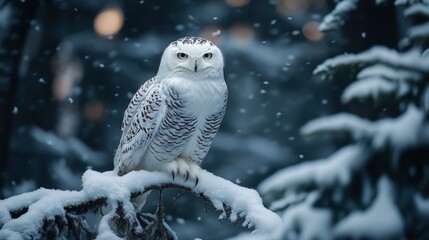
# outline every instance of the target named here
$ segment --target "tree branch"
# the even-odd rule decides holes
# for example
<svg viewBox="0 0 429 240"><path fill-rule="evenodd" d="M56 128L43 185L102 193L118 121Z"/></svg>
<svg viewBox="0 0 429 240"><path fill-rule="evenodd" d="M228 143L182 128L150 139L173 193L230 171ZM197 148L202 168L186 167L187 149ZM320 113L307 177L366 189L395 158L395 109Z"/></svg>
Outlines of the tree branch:
<svg viewBox="0 0 429 240"><path fill-rule="evenodd" d="M265 208L259 195L255 190L239 186L231 182L203 170L201 176L199 184L195 187L193 182L184 182L184 179L177 178L173 180L167 174L156 172L141 171L128 173L124 176L118 176L113 172L100 173L89 169L83 175L83 189L79 191L69 191L42 189L19 195L0 201L0 238L14 237L21 238L34 238L58 236L68 236L85 237L89 239L116 239L125 237L129 238L155 236L160 239L178 239L163 218L163 213L155 215L138 213L131 200L149 191L170 188L191 192L204 200L206 204L212 204L220 213L219 220L228 219L234 223L240 218L244 218L243 227L254 228L253 233L260 233L272 231L280 223L280 219L276 214ZM92 211L102 215L98 229L90 229L85 218L85 214ZM161 204L157 211L162 211Z"/></svg>

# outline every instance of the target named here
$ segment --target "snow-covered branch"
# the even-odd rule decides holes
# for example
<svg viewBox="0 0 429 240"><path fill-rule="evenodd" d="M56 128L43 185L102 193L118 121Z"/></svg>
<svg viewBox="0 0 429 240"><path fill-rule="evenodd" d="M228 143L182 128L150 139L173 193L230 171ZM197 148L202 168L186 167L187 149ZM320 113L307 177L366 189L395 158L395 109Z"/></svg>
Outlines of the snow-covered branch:
<svg viewBox="0 0 429 240"><path fill-rule="evenodd" d="M313 72L315 74L321 74L325 77L332 77L338 70L342 69L357 68L361 69L367 66L375 64L382 64L389 67L403 69L420 73L427 75L429 74L429 59L421 57L421 53L414 50L404 53L400 53L394 50L379 46L375 46L368 50L358 54L353 54L341 55L327 60L318 66Z"/></svg>
<svg viewBox="0 0 429 240"><path fill-rule="evenodd" d="M424 17L429 18L429 9L428 5L420 3L416 3L416 4L410 6L405 9L404 12L405 17L410 18Z"/></svg>
<svg viewBox="0 0 429 240"><path fill-rule="evenodd" d="M0 238L11 238L18 239L39 238L43 236L57 236L63 234L65 229L69 231L76 231L78 236L84 234L87 238L108 239L117 239L128 236L139 237L145 236L149 230L153 230L154 226L159 219L151 215L144 215L137 212L133 204L133 199L151 190L161 190L165 188L176 188L191 192L209 202L221 213L219 220L228 218L232 222L237 222L239 218L244 218L243 227L255 228L252 233L258 234L271 231L280 224L280 218L274 213L263 206L261 198L255 190L239 186L231 182L203 170L199 184L194 187L194 183L186 182L181 178L174 180L166 174L157 172L140 171L132 172L123 176L118 176L113 172L106 172L102 173L87 169L82 178L84 188L80 191L70 191L39 189L32 192L19 195L0 201ZM84 218L85 214L91 210L102 214L98 229L91 229ZM168 231L168 226L161 220L161 224ZM176 238L172 233L170 239Z"/></svg>
<svg viewBox="0 0 429 240"><path fill-rule="evenodd" d="M403 69L399 69L380 64L375 64L362 69L357 75L357 80L349 85L344 91L342 95L342 101L346 103L354 99L364 99L371 98L376 101L377 101L386 96L400 98L408 94L415 95L419 92L418 87L424 80L423 76L421 74Z"/></svg>
<svg viewBox="0 0 429 240"><path fill-rule="evenodd" d="M383 119L373 122L367 120L348 113L342 113L331 116L323 117L312 121L306 124L301 130L304 135L327 134L337 134L350 135L356 141L370 141L372 148L379 150L389 146L397 151L413 147L418 147L429 143L429 133L425 121L425 113L414 106L410 105L405 113L399 117L394 119Z"/></svg>
<svg viewBox="0 0 429 240"><path fill-rule="evenodd" d="M273 192L292 191L298 188L304 188L312 185L317 188L324 188L332 186L334 184L338 184L342 186L349 184L352 174L360 169L368 161L369 154L366 155L362 154L363 150L363 147L358 145L353 145L342 148L328 158L314 161L308 162L287 168L281 170L266 179L258 186L258 190L263 196Z"/></svg>
<svg viewBox="0 0 429 240"><path fill-rule="evenodd" d="M383 175L378 181L377 186L377 191L378 193L371 206L364 211L358 211L351 214L338 223L333 230L333 235L338 239L350 238L353 239L393 239L403 235L404 227L404 223L400 212L395 202L395 188L390 179Z"/></svg>
<svg viewBox="0 0 429 240"><path fill-rule="evenodd" d="M320 25L319 30L323 32L327 32L337 30L342 26L345 24L345 20L346 16L350 14L350 12L356 10L357 6L359 0L343 0L336 5L334 10L329 14L324 17L323 21Z"/></svg>

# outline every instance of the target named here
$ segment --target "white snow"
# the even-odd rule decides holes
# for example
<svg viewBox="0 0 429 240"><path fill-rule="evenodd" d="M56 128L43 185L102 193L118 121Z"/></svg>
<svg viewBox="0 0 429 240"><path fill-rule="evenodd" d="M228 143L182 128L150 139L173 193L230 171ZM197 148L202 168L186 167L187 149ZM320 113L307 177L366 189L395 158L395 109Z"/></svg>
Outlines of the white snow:
<svg viewBox="0 0 429 240"><path fill-rule="evenodd" d="M329 14L325 16L323 20L319 26L319 30L323 32L326 32L334 30L338 30L341 26L345 24L345 20L344 19L351 11L355 10L357 6L358 0L344 0L336 4L335 9Z"/></svg>
<svg viewBox="0 0 429 240"><path fill-rule="evenodd" d="M346 113L342 113L331 116L323 117L312 121L306 124L301 130L302 133L306 135L311 135L325 133L349 134L357 141L373 138L371 144L374 149L381 149L388 145L393 147L395 151L399 152L406 148L415 147L429 142L429 137L426 131L422 131L424 128L424 112L420 111L416 106L410 105L406 111L400 117L393 119L389 118L383 119L373 122L363 119L351 114Z"/></svg>
<svg viewBox="0 0 429 240"><path fill-rule="evenodd" d="M232 240L279 240L288 239L311 240L315 239L326 240L333 239L331 231L332 227L332 215L329 209L317 209L312 206L318 195L316 192L310 194L306 201L288 208L284 213L282 217L283 225L268 234L260 236L254 236L247 234L241 234L229 239Z"/></svg>
<svg viewBox="0 0 429 240"><path fill-rule="evenodd" d="M384 78L388 80L403 80L413 82L417 82L422 79L422 76L416 72L405 70L407 69L400 69L394 68L381 64L376 64L369 66L361 70L357 76L358 79L373 77L380 77Z"/></svg>
<svg viewBox="0 0 429 240"><path fill-rule="evenodd" d="M427 22L422 24L421 24L410 27L408 35L413 39L427 39L429 36L429 22Z"/></svg>
<svg viewBox="0 0 429 240"><path fill-rule="evenodd" d="M0 200L0 226L4 225L4 224L10 220L11 220L11 217L9 213L11 211L15 211L27 206L39 200L44 196L49 194L56 190L52 190L41 188L39 189L28 193L24 193L4 200Z"/></svg>
<svg viewBox="0 0 429 240"><path fill-rule="evenodd" d="M404 113L399 117L395 119L383 119L376 122L372 127L374 136L372 144L374 148L378 149L388 145L393 147L395 151L401 151L408 148L420 146L429 142L429 137L427 132L422 131L424 127L425 123L424 124L425 113L423 112L413 105L410 105L405 113Z"/></svg>
<svg viewBox="0 0 429 240"><path fill-rule="evenodd" d="M284 197L274 201L270 204L270 209L274 211L278 211L288 206L304 200L307 196L307 194L302 192L288 191L289 192L285 192Z"/></svg>
<svg viewBox="0 0 429 240"><path fill-rule="evenodd" d="M25 179L17 183L14 181L12 182L12 186L8 187L4 187L2 191L3 192L3 196L9 197L10 196L16 195L31 191L35 190L37 187L36 181L32 180Z"/></svg>
<svg viewBox="0 0 429 240"><path fill-rule="evenodd" d="M43 218L52 219L56 216L64 217L65 212L63 206L72 205L86 200L85 196L82 193L74 191L48 190L44 189L40 189L33 192L15 196L0 202L0 208L4 209L1 211L9 216L9 221L5 222L0 231L0 239L4 239L4 234L8 234L11 232L19 233L22 237L27 238L31 236L36 238L40 237L39 229L43 226ZM10 209L17 209L16 206L27 206L23 203L32 203L29 207L27 213L19 218L10 220L10 215L5 210ZM14 208L10 208L12 204ZM4 208L6 204L6 209Z"/></svg>
<svg viewBox="0 0 429 240"><path fill-rule="evenodd" d="M294 206L287 210L284 214L282 218L285 225L283 228L283 233L279 239L289 239L292 235L292 239L307 240L319 239L320 240L328 240L333 239L331 231L332 217L330 210L326 209L321 209L314 208L311 204L307 202L302 203ZM287 235L289 238L286 238Z"/></svg>
<svg viewBox="0 0 429 240"><path fill-rule="evenodd" d="M419 216L427 221L429 220L429 199L427 198L425 198L419 194L416 194L414 197L414 204L416 208L417 212Z"/></svg>
<svg viewBox="0 0 429 240"><path fill-rule="evenodd" d="M373 129L371 122L365 119L360 118L352 114L346 113L339 113L334 115L322 117L311 121L304 125L301 129L301 134L308 135L325 134L325 133L341 135L349 134L355 139L362 139L363 137L367 137L372 133Z"/></svg>
<svg viewBox="0 0 429 240"><path fill-rule="evenodd" d="M266 179L258 186L258 190L263 196L271 192L289 191L307 185L315 185L320 188L330 187L334 184L340 184L342 187L350 183L352 173L360 169L366 162L368 156L362 153L364 152L361 146L356 145L347 146L339 150L327 159L318 160L309 162L305 162L298 165L289 167L279 171Z"/></svg>
<svg viewBox="0 0 429 240"><path fill-rule="evenodd" d="M364 211L354 212L338 223L333 230L335 238L360 239L401 239L404 229L404 225L401 214L395 203L395 189L391 182L386 176L382 176L379 180L377 186L378 193L376 198L368 209Z"/></svg>
<svg viewBox="0 0 429 240"><path fill-rule="evenodd" d="M429 6L421 3L415 3L411 5L404 10L404 15L409 18L412 17L416 17L420 16L425 17L429 17Z"/></svg>
<svg viewBox="0 0 429 240"><path fill-rule="evenodd" d="M374 100L378 100L382 96L386 95L391 94L396 90L396 84L383 78L379 77L368 77L370 78L365 78L354 82L349 85L344 91L341 97L342 103L346 103L354 99L362 99L371 97Z"/></svg>
<svg viewBox="0 0 429 240"><path fill-rule="evenodd" d="M101 219L99 227L99 239L111 239L113 233L108 223L114 213L117 202L122 202L126 212L131 213L134 209L130 197L132 192L143 191L145 187L171 183L190 188L194 193L203 195L211 201L217 210L222 212L221 217L225 215L224 205L231 207L230 221L234 221L240 217L244 219L243 227L254 227L253 234L260 234L272 231L280 225L281 221L279 216L273 212L265 208L259 195L255 190L239 186L229 181L202 170L199 183L195 188L193 182L178 178L174 182L169 175L158 172L135 171L120 177L111 171L102 173L87 169L82 178L84 188L80 191L67 191L40 189L32 192L19 195L0 201L0 225L4 224L0 231L0 239L18 233L25 237L32 236L39 237L38 229L43 226L43 219L66 215L64 207L78 204L93 199L105 196L112 209ZM11 219L9 212L24 207L30 205L27 213L16 219Z"/></svg>
<svg viewBox="0 0 429 240"><path fill-rule="evenodd" d="M380 46L375 46L368 50L361 53L355 54L340 55L325 61L316 68L313 72L315 74L329 74L337 68L348 67L355 65L361 67L377 63L392 67L393 68L399 68L429 74L429 59L422 58L420 52L415 50L411 50L407 52L400 53L395 50Z"/></svg>

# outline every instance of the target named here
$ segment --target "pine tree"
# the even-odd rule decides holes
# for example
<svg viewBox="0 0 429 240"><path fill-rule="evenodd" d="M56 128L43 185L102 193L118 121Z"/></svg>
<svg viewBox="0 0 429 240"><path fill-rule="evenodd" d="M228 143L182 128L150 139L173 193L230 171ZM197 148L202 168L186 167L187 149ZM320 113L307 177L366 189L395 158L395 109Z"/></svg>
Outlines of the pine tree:
<svg viewBox="0 0 429 240"><path fill-rule="evenodd" d="M397 20L406 29L404 38L398 43L398 49L391 49L384 46L376 46L357 54L344 54L325 61L314 70L328 84L346 77L353 81L342 91L341 102L347 106L354 106L354 112L344 112L316 119L304 125L301 129L301 133L306 136L325 136L339 138L348 143L327 158L298 164L279 171L262 182L257 190L268 199L274 199L270 208L280 213L284 224L275 232L266 237L266 239L381 239L428 239L429 199L429 124L428 120L429 100L429 1L392 1L375 1L373 7L394 4L398 13ZM334 10L324 18L319 30L326 32L342 29L348 22L353 20L354 12L359 11L363 1L353 0L345 0L337 2ZM357 115L366 115L366 118Z"/></svg>

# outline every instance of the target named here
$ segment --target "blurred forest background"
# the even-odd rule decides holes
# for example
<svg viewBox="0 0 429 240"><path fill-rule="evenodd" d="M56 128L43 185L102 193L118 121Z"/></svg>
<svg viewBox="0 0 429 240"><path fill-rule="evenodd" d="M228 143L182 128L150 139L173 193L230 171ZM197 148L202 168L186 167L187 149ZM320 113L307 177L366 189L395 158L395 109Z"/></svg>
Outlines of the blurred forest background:
<svg viewBox="0 0 429 240"><path fill-rule="evenodd" d="M243 186L254 188L266 178L284 167L328 156L346 141L326 136L315 139L302 138L300 128L310 120L348 109L373 119L398 114L399 110L390 107L396 103L386 102L379 108L366 107L365 102L346 106L340 104L343 89L354 80L350 73L340 73L337 81L322 81L320 77L313 75L313 70L327 58L346 53L358 53L378 44L395 49L406 32L407 24L394 4L388 1L378 5L371 1L361 1L349 17L354 19L343 26L340 32L326 34L318 30L323 18L337 6L329 0L266 0L262 1L240 0L186 0L182 1L152 0L112 1L42 0L0 1L0 104L1 108L0 145L0 199L39 188L81 189L81 174L89 168L99 171L112 170L114 152L120 139L120 126L124 112L134 92L148 79L156 74L162 52L169 43L183 36L199 36L209 39L219 46L225 57L225 76L229 90L229 100L225 119L203 164L203 168ZM199 236L205 239L223 239L243 230L238 226L218 223L215 214L204 213L204 203L184 195L176 204L166 201L169 223L181 239L192 239ZM148 212L156 206L155 201L144 206ZM420 150L419 154L427 157L427 151ZM208 230L214 234L207 237Z"/></svg>

